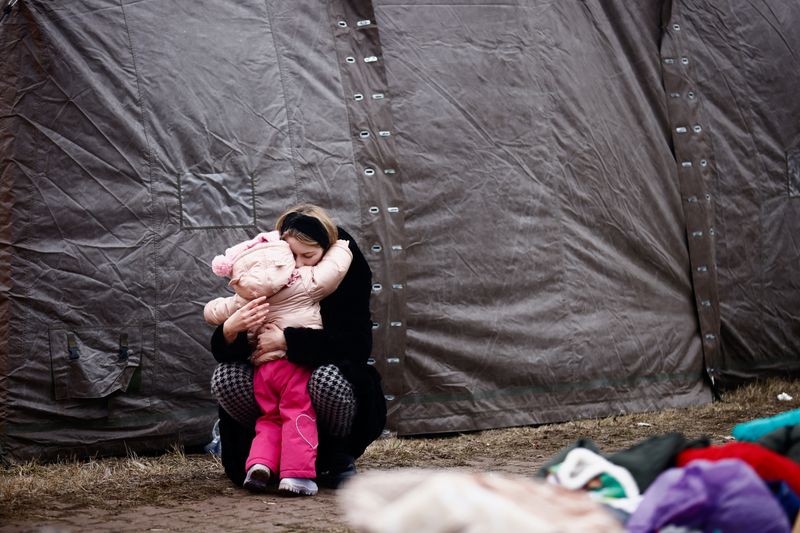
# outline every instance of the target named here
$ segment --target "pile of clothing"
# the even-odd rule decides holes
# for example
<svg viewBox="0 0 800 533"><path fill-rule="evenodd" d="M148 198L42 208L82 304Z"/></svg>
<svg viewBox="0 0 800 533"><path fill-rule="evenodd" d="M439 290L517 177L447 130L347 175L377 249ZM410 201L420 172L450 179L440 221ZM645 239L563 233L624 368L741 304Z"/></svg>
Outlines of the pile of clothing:
<svg viewBox="0 0 800 533"><path fill-rule="evenodd" d="M735 441L712 446L707 439L688 440L678 432L651 437L628 449L605 456L590 439L581 439L556 454L531 478L452 471L408 470L369 473L358 476L338 494L347 522L359 532L376 533L411 531L445 532L518 531L554 532L583 531L644 533L649 532L800 533L800 409L737 425L732 432Z"/></svg>
<svg viewBox="0 0 800 533"><path fill-rule="evenodd" d="M711 446L707 440L688 441L680 433L671 433L650 438L633 447L604 457L590 440L579 440L552 459L536 474L550 483L571 489L584 491L615 514L628 532L637 533L664 531L668 526L672 531L771 532L790 532L800 509L800 425L780 424L800 415L800 410L768 419L762 419L739 425L732 432L737 441Z"/></svg>

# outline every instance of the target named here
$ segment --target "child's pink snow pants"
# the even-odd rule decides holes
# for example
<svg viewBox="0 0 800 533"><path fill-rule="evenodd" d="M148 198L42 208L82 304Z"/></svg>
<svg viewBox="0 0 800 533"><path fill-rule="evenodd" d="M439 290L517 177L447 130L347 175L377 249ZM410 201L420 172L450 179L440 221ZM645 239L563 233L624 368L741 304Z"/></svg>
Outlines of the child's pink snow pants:
<svg viewBox="0 0 800 533"><path fill-rule="evenodd" d="M318 438L315 413L306 387L312 371L281 358L257 367L254 376L254 391L256 400L263 412L256 422L256 435L251 445L250 453L246 463L247 470L256 463L266 465L273 472L279 473L280 478L316 478L315 466Z"/></svg>

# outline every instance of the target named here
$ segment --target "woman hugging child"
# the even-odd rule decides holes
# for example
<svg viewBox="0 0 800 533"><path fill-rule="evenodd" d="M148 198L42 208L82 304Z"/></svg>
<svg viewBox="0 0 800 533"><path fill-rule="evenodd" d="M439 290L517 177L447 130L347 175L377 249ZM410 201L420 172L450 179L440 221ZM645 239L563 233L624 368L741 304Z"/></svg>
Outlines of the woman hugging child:
<svg viewBox="0 0 800 533"><path fill-rule="evenodd" d="M253 239L237 244L213 259L212 270L219 276L230 277L229 284L237 294L212 300L205 306L204 317L210 324L219 325L247 303L256 300L269 302L269 308L258 328L248 331L248 337L254 347L259 333L270 324L282 329L288 327L323 328L319 302L338 287L348 270L353 256L346 240L337 240L326 252L321 261L314 266L297 266L290 245L281 239L277 231L260 234ZM293 363L282 357L258 366L254 374L253 384L256 400L262 412L256 423L256 431L246 463L244 487L254 491L264 491L275 472L280 474L279 490L304 495L317 494L315 462L318 439L316 417L307 388L311 370Z"/></svg>

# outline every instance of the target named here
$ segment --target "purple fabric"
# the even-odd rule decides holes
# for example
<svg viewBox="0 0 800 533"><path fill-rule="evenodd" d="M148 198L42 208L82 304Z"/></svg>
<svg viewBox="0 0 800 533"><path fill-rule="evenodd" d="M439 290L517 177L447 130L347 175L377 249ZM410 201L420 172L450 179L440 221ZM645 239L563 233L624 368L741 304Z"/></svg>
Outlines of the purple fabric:
<svg viewBox="0 0 800 533"><path fill-rule="evenodd" d="M626 529L632 533L654 532L667 525L684 526L708 532L716 531L749 533L756 531L763 533L788 533L791 529L786 515L765 484L749 465L739 460L732 459L713 462L702 460L694 461L683 468L674 468L664 471L647 490L641 503L626 523Z"/></svg>

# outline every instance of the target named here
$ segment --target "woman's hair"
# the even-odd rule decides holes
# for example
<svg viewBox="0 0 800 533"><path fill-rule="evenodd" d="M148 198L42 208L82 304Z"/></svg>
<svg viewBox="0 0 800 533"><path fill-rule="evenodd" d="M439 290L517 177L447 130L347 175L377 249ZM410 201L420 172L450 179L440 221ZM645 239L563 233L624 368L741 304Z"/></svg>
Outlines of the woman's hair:
<svg viewBox="0 0 800 533"><path fill-rule="evenodd" d="M324 209L316 205L307 203L291 207L282 213L276 222L276 230L280 232L282 238L290 235L302 243L311 246L322 246L322 243L294 227L289 227L282 231L281 230L288 216L294 214L298 214L313 218L320 224L323 234L327 234L328 240L326 248L338 240L338 232L337 227L331 218Z"/></svg>

